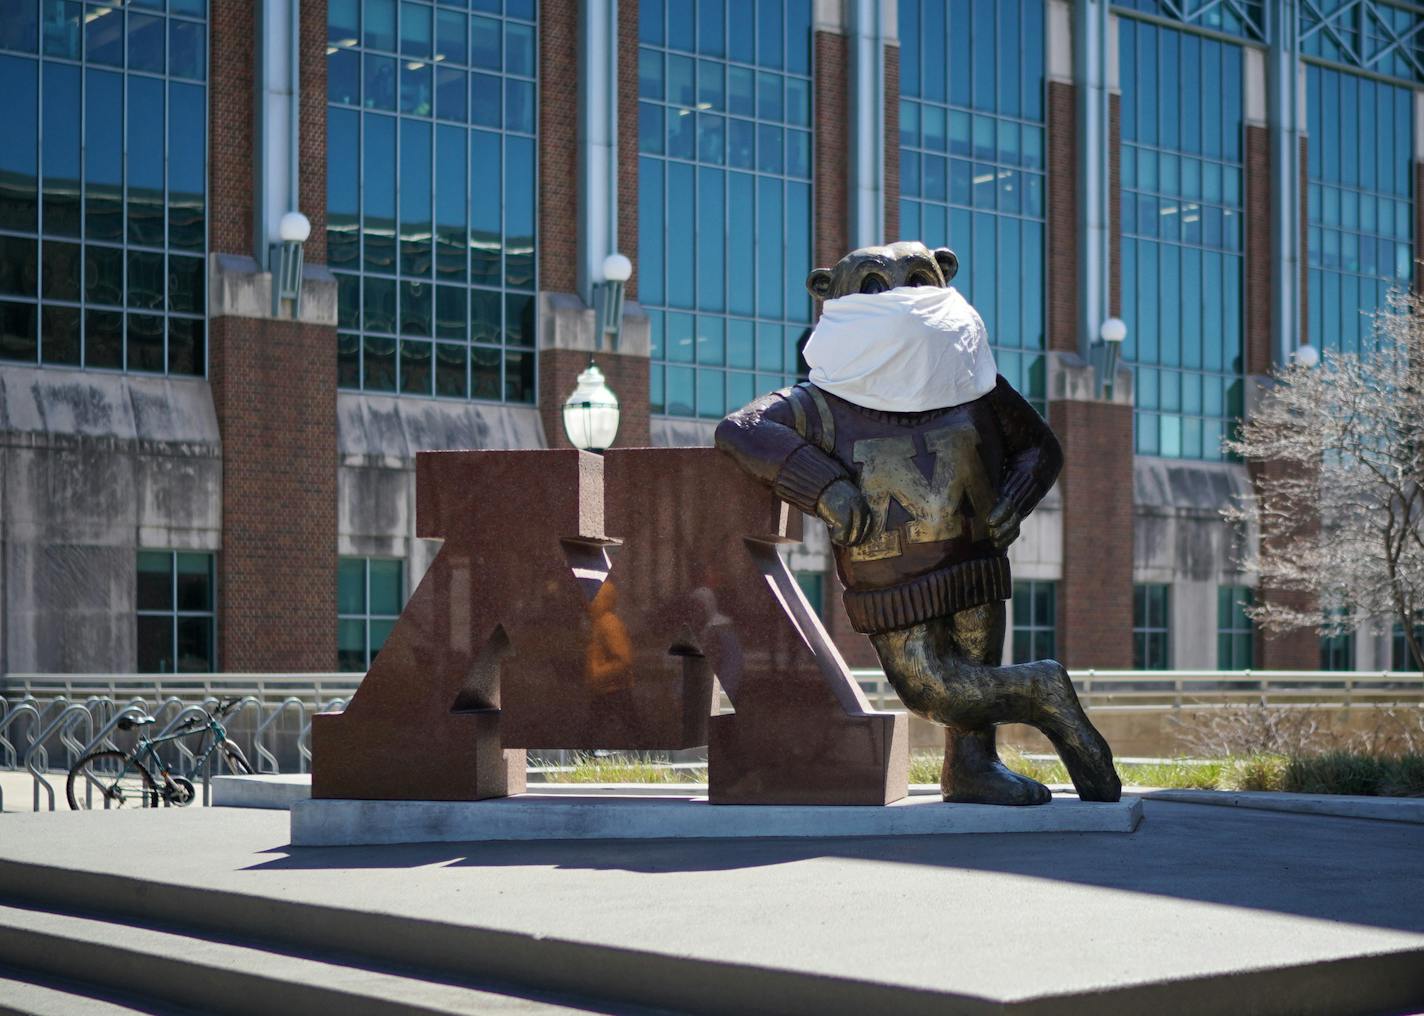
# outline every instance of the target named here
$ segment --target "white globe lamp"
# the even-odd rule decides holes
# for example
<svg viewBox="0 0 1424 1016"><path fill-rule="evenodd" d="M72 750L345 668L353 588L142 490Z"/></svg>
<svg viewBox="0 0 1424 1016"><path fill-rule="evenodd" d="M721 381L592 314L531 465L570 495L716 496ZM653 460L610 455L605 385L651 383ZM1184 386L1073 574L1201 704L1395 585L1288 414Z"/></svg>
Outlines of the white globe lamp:
<svg viewBox="0 0 1424 1016"><path fill-rule="evenodd" d="M603 373L591 360L588 367L578 376L576 386L563 405L563 421L567 438L576 448L587 451L602 452L611 446L616 436L620 420L620 412L618 400L607 384Z"/></svg>

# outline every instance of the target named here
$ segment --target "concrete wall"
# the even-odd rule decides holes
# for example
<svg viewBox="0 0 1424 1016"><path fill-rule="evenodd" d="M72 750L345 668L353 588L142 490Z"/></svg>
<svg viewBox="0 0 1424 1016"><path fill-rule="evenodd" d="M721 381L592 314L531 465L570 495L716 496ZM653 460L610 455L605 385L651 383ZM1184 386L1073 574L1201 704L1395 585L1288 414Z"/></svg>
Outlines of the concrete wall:
<svg viewBox="0 0 1424 1016"><path fill-rule="evenodd" d="M132 671L136 664L135 635L136 551L142 548L217 551L221 545L221 444L209 386L202 380L7 366L0 374L0 662L0 672L71 671Z"/></svg>
<svg viewBox="0 0 1424 1016"><path fill-rule="evenodd" d="M1243 534L1221 517L1221 510L1252 489L1245 465L1140 457L1134 459L1133 477L1135 521L1133 582L1171 585L1171 663L1176 668L1213 669L1217 666L1217 586L1254 584L1241 573L1239 562L1251 545L1252 534Z"/></svg>
<svg viewBox="0 0 1424 1016"><path fill-rule="evenodd" d="M337 397L337 439L338 447L337 506L338 554L345 556L396 557L406 559L407 595L418 584L438 549L438 542L415 537L415 454L420 451L454 449L510 449L547 447L537 407L457 402L342 392Z"/></svg>

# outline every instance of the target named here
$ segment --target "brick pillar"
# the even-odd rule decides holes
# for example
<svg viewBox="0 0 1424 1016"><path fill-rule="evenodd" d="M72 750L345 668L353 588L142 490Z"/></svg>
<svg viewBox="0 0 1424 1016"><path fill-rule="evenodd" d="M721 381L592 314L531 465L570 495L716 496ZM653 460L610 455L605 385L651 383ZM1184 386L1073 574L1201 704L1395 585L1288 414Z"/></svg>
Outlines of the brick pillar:
<svg viewBox="0 0 1424 1016"><path fill-rule="evenodd" d="M1272 259L1270 191L1270 137L1267 128L1247 126L1245 132L1245 255L1244 259L1245 331L1245 371L1247 375L1264 375L1270 371L1272 358Z"/></svg>
<svg viewBox="0 0 1424 1016"><path fill-rule="evenodd" d="M900 68L900 46L888 44L884 48L884 152L884 198L885 242L918 239L900 236L899 206L900 194L899 138Z"/></svg>
<svg viewBox="0 0 1424 1016"><path fill-rule="evenodd" d="M847 37L835 32L817 30L815 34L814 75L814 223L813 266L831 266L848 252L850 243L848 186L850 163L849 141L848 62Z"/></svg>
<svg viewBox="0 0 1424 1016"><path fill-rule="evenodd" d="M634 270L625 288L626 299L636 300L638 293L638 78L637 64L639 9L638 0L621 0L618 11L619 20L618 107L619 130L618 137L619 176L618 183L618 237L621 252L631 260Z"/></svg>
<svg viewBox="0 0 1424 1016"><path fill-rule="evenodd" d="M542 0L539 11L539 64L541 101L538 113L539 181L538 193L540 234L538 238L539 286L544 291L568 293L577 292L578 230L578 99L579 91L578 6L558 0ZM636 133L636 121L619 125ZM620 52L620 65L629 59Z"/></svg>
<svg viewBox="0 0 1424 1016"><path fill-rule="evenodd" d="M210 262L225 279L210 308L210 382L223 445L223 545L218 557L218 666L229 671L330 671L336 664L336 402L334 285L320 278L325 257L325 75L326 5L308 3L302 16L301 207L314 226L305 251L309 263L302 321L274 320L225 303L226 284L255 287L264 297L270 282L253 261L253 212L255 23L252 5L244 0L212 0L212 78L210 90L210 233L214 255L234 256Z"/></svg>
<svg viewBox="0 0 1424 1016"><path fill-rule="evenodd" d="M1047 237L1048 310L1046 323L1049 350L1078 353L1077 194L1077 154L1075 96L1074 85L1050 80L1048 88L1047 157L1048 174Z"/></svg>
<svg viewBox="0 0 1424 1016"><path fill-rule="evenodd" d="M1065 466L1058 482L1063 498L1063 572L1059 588L1057 625L1060 660L1068 667L1110 669L1132 667L1133 508L1132 405L1116 401L1056 400L1049 403L1049 421L1063 446Z"/></svg>
<svg viewBox="0 0 1424 1016"><path fill-rule="evenodd" d="M1060 661L1071 667L1126 668L1132 665L1133 508L1133 444L1132 409L1127 392L1115 393L1114 401L1096 400L1092 372L1079 358L1077 204L1078 152L1074 85L1050 80L1048 87L1047 159L1048 171L1047 261L1048 345L1050 352L1049 421L1064 448L1065 466L1058 482L1063 498L1063 568L1059 588L1057 627ZM1108 142L1110 221L1118 223L1120 96L1109 94ZM1120 312L1119 229L1111 230L1109 249L1109 311Z"/></svg>

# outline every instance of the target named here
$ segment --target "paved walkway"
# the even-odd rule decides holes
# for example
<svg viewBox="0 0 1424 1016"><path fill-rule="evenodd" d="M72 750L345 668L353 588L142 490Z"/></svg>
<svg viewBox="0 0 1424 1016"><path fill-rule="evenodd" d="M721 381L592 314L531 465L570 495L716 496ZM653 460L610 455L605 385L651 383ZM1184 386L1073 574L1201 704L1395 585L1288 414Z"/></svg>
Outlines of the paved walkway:
<svg viewBox="0 0 1424 1016"><path fill-rule="evenodd" d="M233 809L7 816L0 827L0 862L17 861L156 879L255 896L376 912L544 938L608 944L651 953L865 979L1002 1000L1123 988L1148 979L1185 978L1424 948L1424 827L1391 822L1290 815L1150 801L1137 834L976 835L899 839L504 843L298 849L289 847L287 814Z"/></svg>

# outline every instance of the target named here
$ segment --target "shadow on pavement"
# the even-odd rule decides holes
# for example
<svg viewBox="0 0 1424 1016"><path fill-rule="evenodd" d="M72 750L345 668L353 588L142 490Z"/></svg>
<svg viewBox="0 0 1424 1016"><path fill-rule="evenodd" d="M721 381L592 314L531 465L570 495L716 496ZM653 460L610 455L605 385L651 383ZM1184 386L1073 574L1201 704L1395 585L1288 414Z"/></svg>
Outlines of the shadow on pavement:
<svg viewBox="0 0 1424 1016"><path fill-rule="evenodd" d="M1175 803L1146 802L1146 817L1136 833L973 835L860 839L550 841L424 844L328 848L275 848L270 858L245 870L405 869L432 865L484 867L543 867L576 870L613 870L655 874L764 867L829 857L1011 874L1406 931L1424 932L1424 825L1258 812Z"/></svg>

